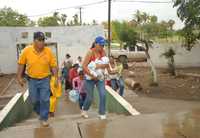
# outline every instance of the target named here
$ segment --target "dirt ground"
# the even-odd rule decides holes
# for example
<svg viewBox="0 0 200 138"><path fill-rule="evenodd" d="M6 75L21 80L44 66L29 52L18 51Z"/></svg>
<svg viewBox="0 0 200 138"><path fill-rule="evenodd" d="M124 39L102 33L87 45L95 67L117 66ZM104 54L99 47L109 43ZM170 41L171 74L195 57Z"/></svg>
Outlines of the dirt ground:
<svg viewBox="0 0 200 138"><path fill-rule="evenodd" d="M157 69L158 79L159 85L157 86L150 86L150 68L146 67L144 63L143 63L141 67L141 64L135 65L133 64L129 69L124 71L124 75L125 79L127 77L131 78L141 84L143 89L140 91L136 91L137 95L158 98L170 99L187 100L199 101L200 99L200 78L189 77L181 76L175 76L177 77L172 76L168 73L166 69ZM175 71L179 72L190 73L200 74L200 68L185 68L183 69L178 69ZM133 71L136 75L133 77L129 77L128 74L129 71Z"/></svg>
<svg viewBox="0 0 200 138"><path fill-rule="evenodd" d="M0 78L0 95L2 91L6 88L8 84L11 80L11 79L15 77L15 75L11 74L9 75L1 75Z"/></svg>
<svg viewBox="0 0 200 138"><path fill-rule="evenodd" d="M24 91L25 91L27 87L26 86L22 88L23 87L19 86L16 80L16 76L15 74L11 74L7 75L9 74L3 74L5 75L0 75L0 95L14 95L19 92Z"/></svg>

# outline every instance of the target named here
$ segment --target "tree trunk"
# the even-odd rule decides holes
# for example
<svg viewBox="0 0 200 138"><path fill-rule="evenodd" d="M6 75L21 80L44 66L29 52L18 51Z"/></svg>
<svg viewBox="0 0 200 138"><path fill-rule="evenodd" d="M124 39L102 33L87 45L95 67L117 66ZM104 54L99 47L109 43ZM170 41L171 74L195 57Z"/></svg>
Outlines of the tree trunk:
<svg viewBox="0 0 200 138"><path fill-rule="evenodd" d="M155 67L151 59L150 60L150 56L148 52L148 51L145 52L147 57L147 62L150 66L151 68L152 76L153 80L152 78L153 81L151 85L158 85L157 76L156 68Z"/></svg>

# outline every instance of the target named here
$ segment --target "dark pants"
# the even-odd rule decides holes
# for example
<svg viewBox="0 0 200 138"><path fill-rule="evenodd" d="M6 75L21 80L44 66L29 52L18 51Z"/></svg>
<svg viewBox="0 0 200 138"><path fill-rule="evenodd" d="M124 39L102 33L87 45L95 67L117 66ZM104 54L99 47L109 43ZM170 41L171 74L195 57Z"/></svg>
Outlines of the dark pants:
<svg viewBox="0 0 200 138"><path fill-rule="evenodd" d="M119 92L120 96L123 96L124 92L124 81L122 77L118 78L120 79L111 79L111 86L113 90L117 91L118 87L119 88Z"/></svg>
<svg viewBox="0 0 200 138"><path fill-rule="evenodd" d="M79 98L79 106L81 110L83 109L83 105L86 98L86 93L80 93Z"/></svg>

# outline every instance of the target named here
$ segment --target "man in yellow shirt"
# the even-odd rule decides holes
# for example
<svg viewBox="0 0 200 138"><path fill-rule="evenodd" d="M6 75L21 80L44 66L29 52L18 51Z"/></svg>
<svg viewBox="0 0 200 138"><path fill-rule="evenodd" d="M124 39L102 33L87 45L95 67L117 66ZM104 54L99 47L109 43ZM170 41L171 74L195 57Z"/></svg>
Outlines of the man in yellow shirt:
<svg viewBox="0 0 200 138"><path fill-rule="evenodd" d="M23 76L23 72L26 65L26 72L28 76L28 86L30 98L33 105L33 108L36 113L40 116L41 125L43 126L47 126L49 125L47 121L48 121L49 106L50 92L50 76L51 74L55 76L56 80L55 82L57 82L58 78L57 63L55 58L50 48L46 47L45 46L45 37L44 33L40 32L36 32L35 34L34 32L34 40L33 44L25 48L19 58L18 62L18 66L17 79L20 85L23 86L24 84ZM54 84L57 85L57 83Z"/></svg>

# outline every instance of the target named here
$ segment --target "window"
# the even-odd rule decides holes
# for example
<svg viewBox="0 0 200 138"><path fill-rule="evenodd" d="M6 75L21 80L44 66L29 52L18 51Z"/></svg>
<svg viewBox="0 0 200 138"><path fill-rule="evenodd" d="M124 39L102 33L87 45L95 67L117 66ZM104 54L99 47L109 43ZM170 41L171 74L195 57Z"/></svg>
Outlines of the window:
<svg viewBox="0 0 200 138"><path fill-rule="evenodd" d="M47 38L51 38L52 37L52 33L50 32L45 32L46 39Z"/></svg>
<svg viewBox="0 0 200 138"><path fill-rule="evenodd" d="M21 38L25 39L28 38L28 32L22 32L21 34Z"/></svg>
<svg viewBox="0 0 200 138"><path fill-rule="evenodd" d="M129 49L129 51L135 51L135 46L130 46Z"/></svg>
<svg viewBox="0 0 200 138"><path fill-rule="evenodd" d="M140 46L137 46L139 52L140 51L145 51L145 48Z"/></svg>

